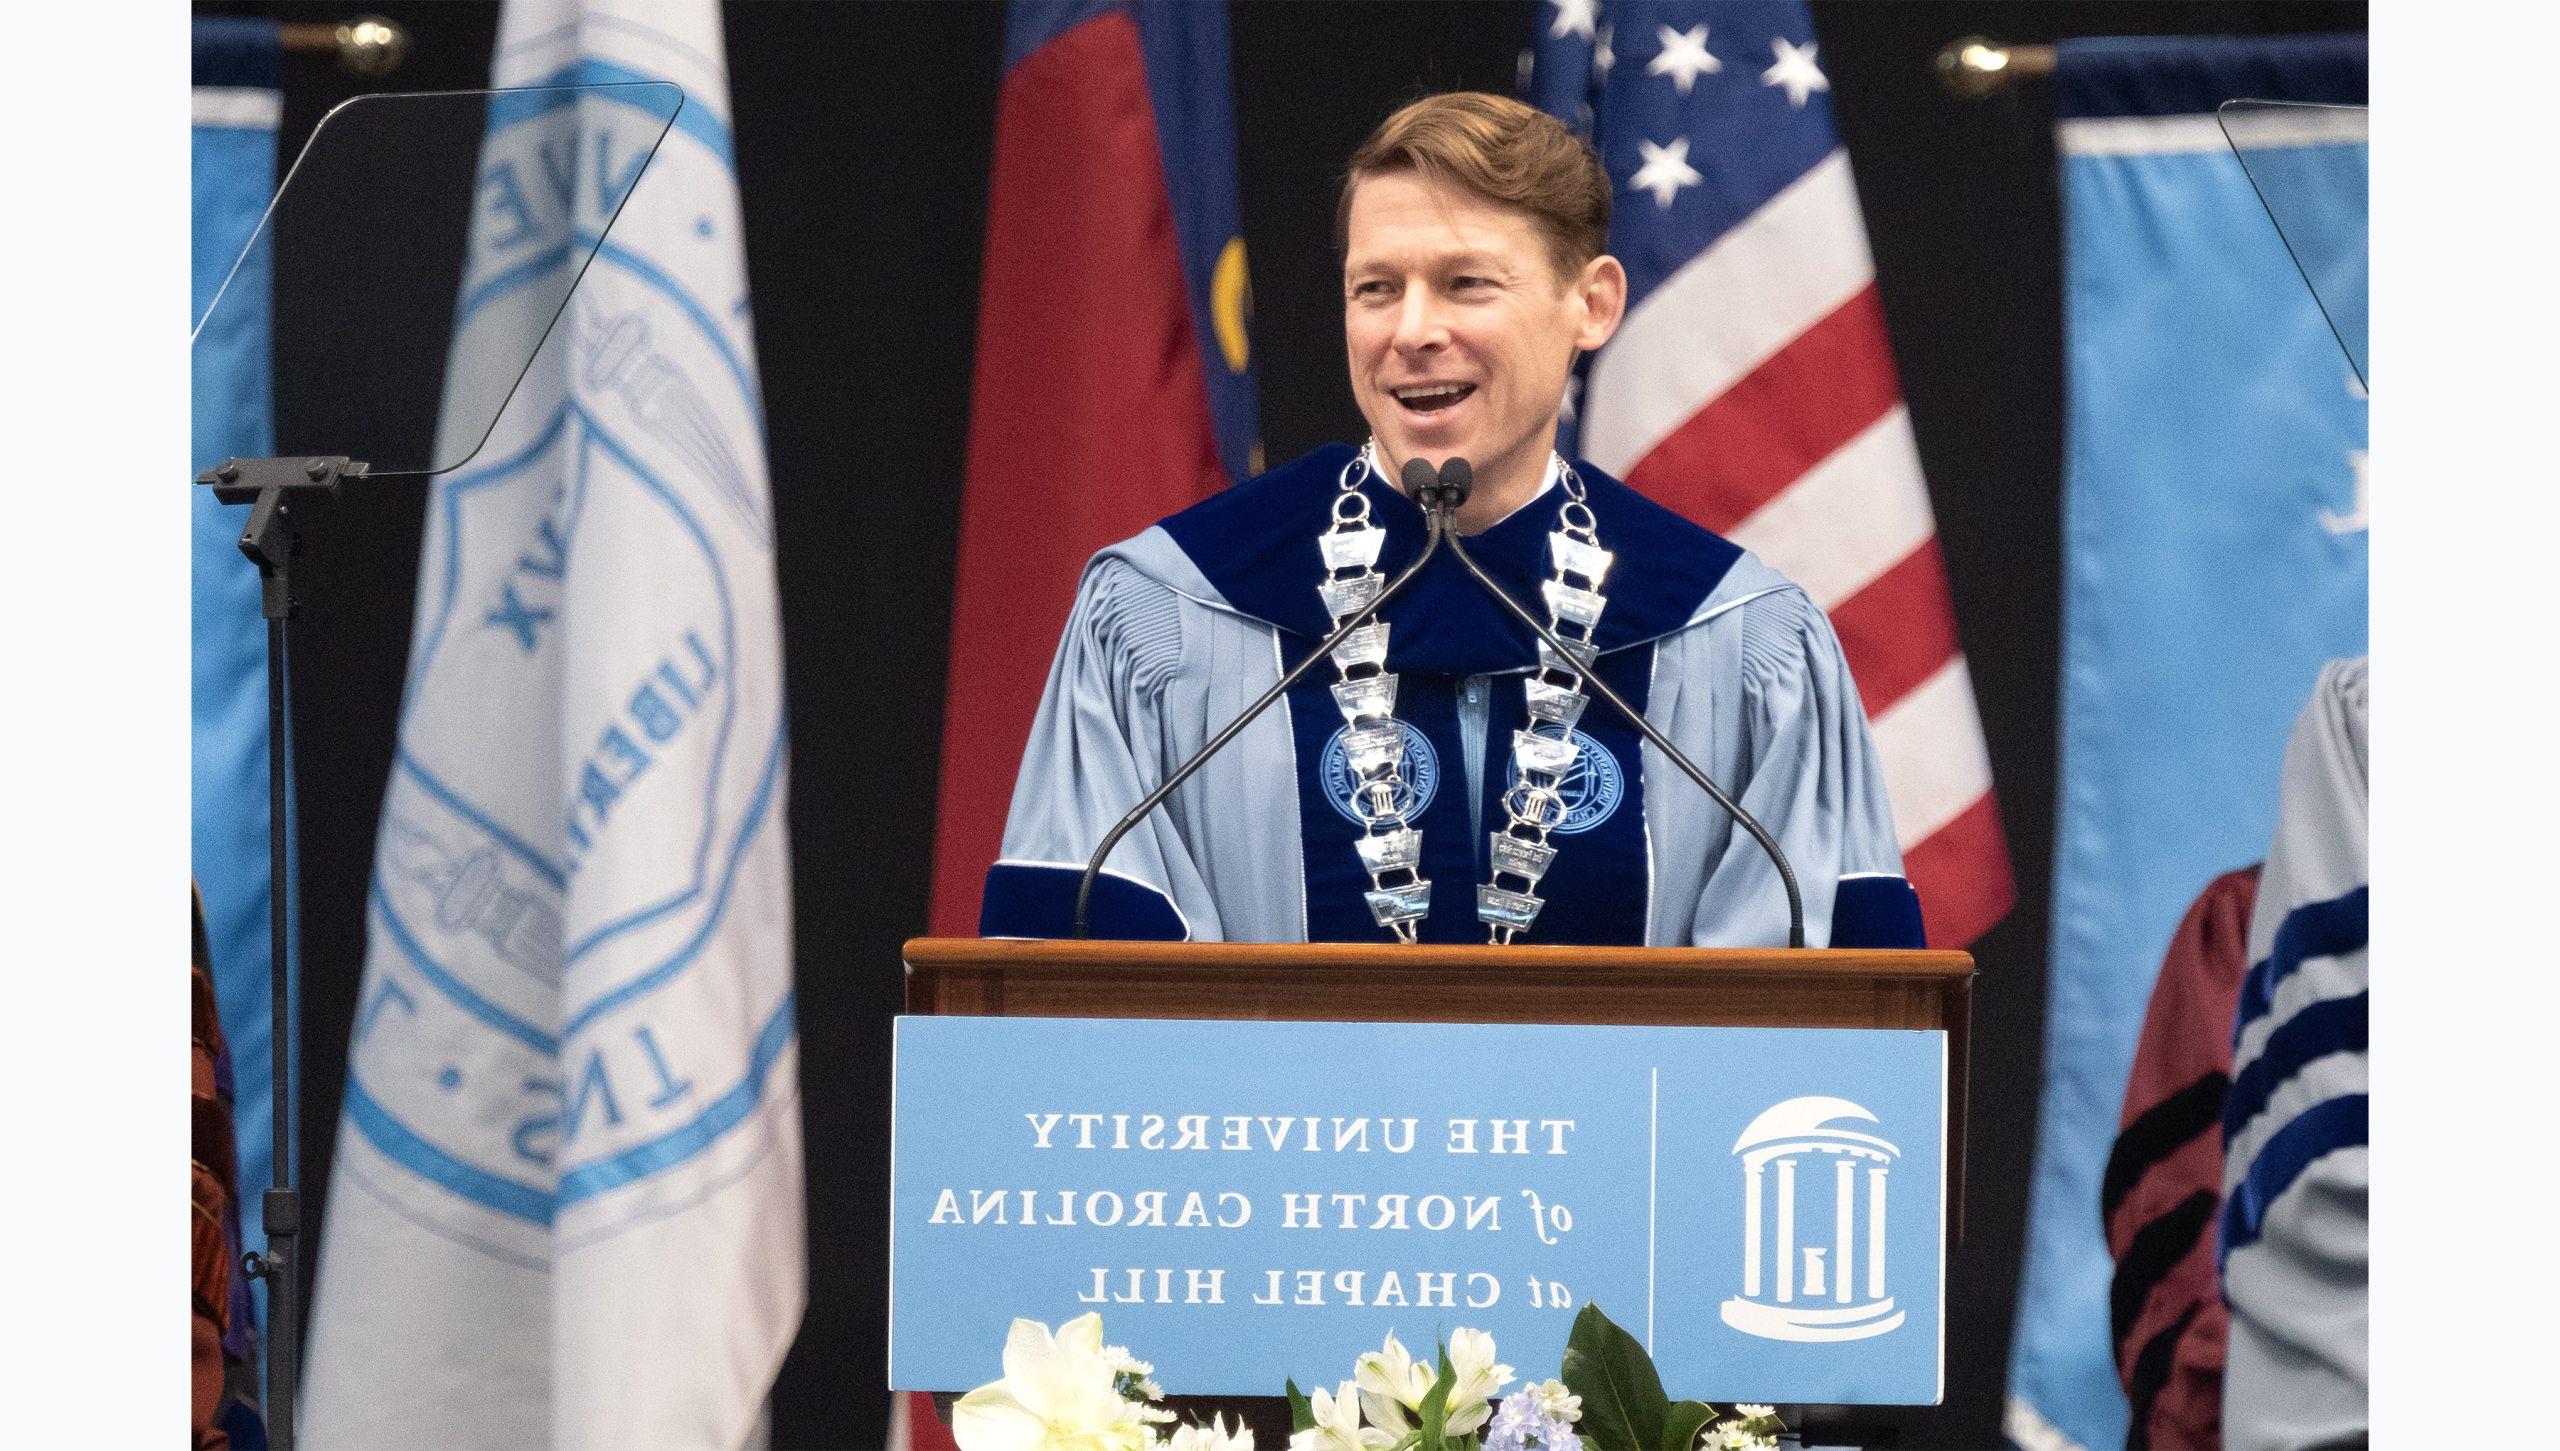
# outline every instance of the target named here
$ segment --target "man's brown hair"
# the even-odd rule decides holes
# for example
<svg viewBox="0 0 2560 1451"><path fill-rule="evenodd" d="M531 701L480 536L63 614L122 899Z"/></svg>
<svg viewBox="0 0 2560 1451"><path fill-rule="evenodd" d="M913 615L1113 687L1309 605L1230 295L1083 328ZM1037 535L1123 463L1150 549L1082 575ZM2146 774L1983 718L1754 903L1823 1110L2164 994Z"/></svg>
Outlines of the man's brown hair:
<svg viewBox="0 0 2560 1451"><path fill-rule="evenodd" d="M1528 214L1544 238L1560 281L1568 282L1605 248L1611 212L1611 183L1596 152L1553 117L1514 99L1483 92L1453 92L1426 97L1402 107L1381 124L1351 157L1339 199L1335 238L1338 251L1346 251L1353 194L1361 181L1390 172L1411 171L1433 186L1449 186Z"/></svg>

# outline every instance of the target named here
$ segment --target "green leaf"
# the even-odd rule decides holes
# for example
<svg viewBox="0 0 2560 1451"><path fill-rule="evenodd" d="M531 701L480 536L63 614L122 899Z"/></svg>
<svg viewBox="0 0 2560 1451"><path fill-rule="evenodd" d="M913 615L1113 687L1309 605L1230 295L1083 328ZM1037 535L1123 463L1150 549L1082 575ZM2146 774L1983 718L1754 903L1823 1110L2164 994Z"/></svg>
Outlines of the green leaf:
<svg viewBox="0 0 2560 1451"><path fill-rule="evenodd" d="M1317 1424L1310 1399L1295 1384L1293 1378L1285 1381L1285 1393L1289 1404L1293 1433L1311 1429Z"/></svg>
<svg viewBox="0 0 2560 1451"><path fill-rule="evenodd" d="M1640 1342L1607 1318L1594 1303L1586 1303L1571 1331L1562 1364L1562 1378L1570 1391L1584 1400L1579 1435L1599 1451L1656 1451L1662 1444L1669 1403L1652 1362Z"/></svg>
<svg viewBox="0 0 2560 1451"><path fill-rule="evenodd" d="M1438 1375L1415 1412L1419 1425L1417 1451L1451 1451L1446 1429L1449 1414L1449 1400L1455 1389L1457 1377L1443 1344L1438 1355Z"/></svg>
<svg viewBox="0 0 2560 1451"><path fill-rule="evenodd" d="M1716 1412L1712 1406L1693 1400L1683 1400L1671 1404L1667 1411L1660 1447L1662 1451L1695 1451L1701 1431L1715 1420Z"/></svg>

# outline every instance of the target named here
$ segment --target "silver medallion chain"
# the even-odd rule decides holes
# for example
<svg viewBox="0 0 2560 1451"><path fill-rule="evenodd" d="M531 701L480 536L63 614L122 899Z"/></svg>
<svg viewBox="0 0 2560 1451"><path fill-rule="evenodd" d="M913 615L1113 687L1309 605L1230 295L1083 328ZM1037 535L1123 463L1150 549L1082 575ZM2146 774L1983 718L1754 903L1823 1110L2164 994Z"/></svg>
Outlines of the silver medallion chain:
<svg viewBox="0 0 2560 1451"><path fill-rule="evenodd" d="M1582 685L1597 656L1596 629L1607 603L1601 588L1614 556L1600 544L1586 489L1571 465L1559 461L1559 484L1567 496L1550 537L1552 576L1541 584L1551 632L1569 647L1561 656L1543 639L1538 641L1539 664L1524 683L1528 725L1514 733L1512 756L1520 778L1500 798L1509 822L1490 836L1491 881L1477 887L1477 915L1487 926L1492 944L1508 944L1528 930L1544 904L1536 889L1558 852L1550 837L1569 812L1562 789L1579 755L1573 732L1588 702Z"/></svg>
<svg viewBox="0 0 2560 1451"><path fill-rule="evenodd" d="M1562 789L1579 753L1572 735L1587 703L1582 683L1597 654L1594 634L1606 604L1601 588L1614 556L1601 546L1584 484L1571 466L1558 458L1559 485L1567 495L1549 542L1553 575L1541 584L1552 630L1569 648L1561 657L1541 639L1538 667L1525 683L1529 726L1514 733L1512 757L1521 778L1501 798L1509 821L1490 835L1492 880L1477 887L1477 911L1495 945L1511 943L1533 923L1544 902L1535 891L1558 851L1549 838L1568 813ZM1364 829L1355 846L1373 884L1364 894L1376 923L1411 943L1429 910L1431 883L1420 875L1421 831L1410 823L1396 797L1404 752L1403 729L1394 712L1398 676L1386 670L1389 625L1378 619L1351 633L1331 652L1341 678L1330 688L1347 724L1343 740L1353 780L1352 810ZM1386 581L1377 567L1385 539L1359 486L1369 476L1384 478L1371 441L1341 472L1330 525L1319 540L1326 572L1318 590L1336 626L1378 598Z"/></svg>
<svg viewBox="0 0 2560 1451"><path fill-rule="evenodd" d="M1373 884L1364 894L1375 921L1405 943L1415 942L1420 921L1428 915L1431 883L1420 875L1421 831L1410 824L1397 795L1404 752L1403 729L1394 714L1398 677L1385 669L1390 625L1379 618L1348 634L1331 652L1340 677L1330 690L1348 725L1342 740L1352 778L1352 809L1364 832L1354 844ZM1386 577L1377 567L1387 533L1370 518L1370 501L1358 486L1376 469L1373 443L1343 468L1329 526L1319 540L1326 573L1318 591L1336 627L1375 601L1384 590Z"/></svg>

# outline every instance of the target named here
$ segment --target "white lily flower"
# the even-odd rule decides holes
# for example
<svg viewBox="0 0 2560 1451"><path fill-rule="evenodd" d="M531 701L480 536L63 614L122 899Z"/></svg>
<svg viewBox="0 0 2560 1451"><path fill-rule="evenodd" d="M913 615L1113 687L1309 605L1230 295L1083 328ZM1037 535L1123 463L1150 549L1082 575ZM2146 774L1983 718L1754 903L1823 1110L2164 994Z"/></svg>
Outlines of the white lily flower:
<svg viewBox="0 0 2560 1451"><path fill-rule="evenodd" d="M1491 1400L1515 1377L1512 1367L1495 1363L1495 1342L1487 1332L1463 1327L1452 1333L1446 1351L1457 1380L1450 1397L1447 1433L1453 1436L1470 1434L1482 1427L1491 1418Z"/></svg>
<svg viewBox="0 0 2560 1451"><path fill-rule="evenodd" d="M1292 1435L1287 1451L1377 1451L1398 1439L1378 1430L1364 1431L1360 1422L1361 1404L1355 1382L1344 1381L1332 1392L1318 1386L1308 1394L1315 1425Z"/></svg>
<svg viewBox="0 0 2560 1451"><path fill-rule="evenodd" d="M1239 1423L1231 1429L1226 1425L1224 1417L1220 1417L1207 1426L1186 1425L1174 1430L1165 1451L1256 1451L1252 1430Z"/></svg>
<svg viewBox="0 0 2560 1451"><path fill-rule="evenodd" d="M953 1409L952 1432L962 1451L1051 1451L1066 1446L1078 1451L1147 1451L1156 1440L1139 1404L1122 1398L1114 1386L1115 1371L1104 1357L1100 1316L1088 1314L1061 1325L1054 1334L1038 1321L1015 1319L1003 1353L1004 1377L963 1396Z"/></svg>
<svg viewBox="0 0 2560 1451"><path fill-rule="evenodd" d="M1390 1330L1381 1350L1363 1353L1354 1364L1360 1406L1370 1426L1400 1437L1415 1428L1410 1412L1417 1411L1437 1377L1431 1366L1417 1364Z"/></svg>

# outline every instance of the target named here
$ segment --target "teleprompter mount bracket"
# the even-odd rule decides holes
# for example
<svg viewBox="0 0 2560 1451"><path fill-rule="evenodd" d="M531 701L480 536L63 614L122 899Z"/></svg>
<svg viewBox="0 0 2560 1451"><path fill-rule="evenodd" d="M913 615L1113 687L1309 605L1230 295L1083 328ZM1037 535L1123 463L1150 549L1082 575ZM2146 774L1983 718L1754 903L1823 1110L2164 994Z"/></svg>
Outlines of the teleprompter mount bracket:
<svg viewBox="0 0 2560 1451"><path fill-rule="evenodd" d="M259 568L262 582L262 615L269 620L290 619L295 607L290 585L290 561L302 543L293 518L294 503L336 497L343 480L366 476L368 465L342 455L283 458L233 458L197 477L196 483L211 488L220 503L253 505L239 541L239 550Z"/></svg>

